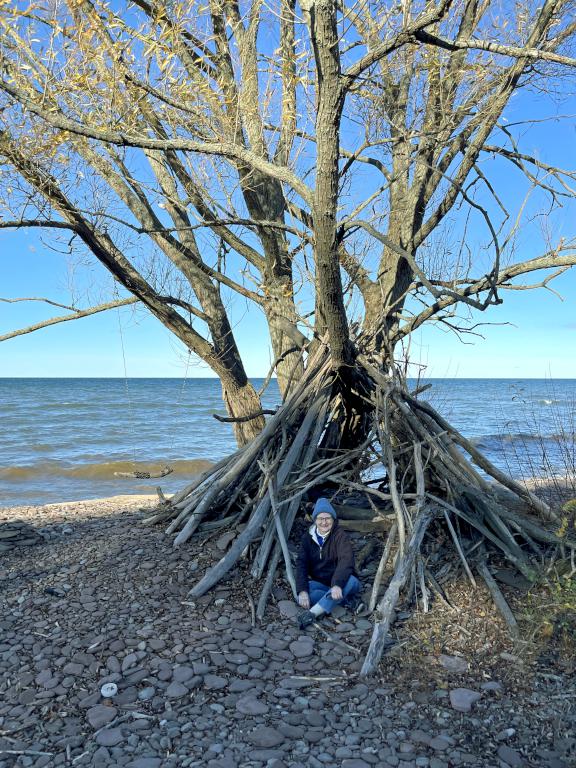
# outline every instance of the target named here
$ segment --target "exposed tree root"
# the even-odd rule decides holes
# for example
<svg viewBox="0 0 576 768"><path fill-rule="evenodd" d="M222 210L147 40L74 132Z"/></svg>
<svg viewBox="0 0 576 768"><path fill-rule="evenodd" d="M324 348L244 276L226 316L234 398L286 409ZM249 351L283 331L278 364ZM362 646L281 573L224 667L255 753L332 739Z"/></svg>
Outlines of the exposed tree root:
<svg viewBox="0 0 576 768"><path fill-rule="evenodd" d="M350 527L361 526L380 539L382 530L390 531L374 580L369 607L376 619L372 640L362 668L362 675L374 673L388 640L400 594L418 595L425 611L433 594L448 603L442 588L442 569L434 573L426 554L438 547L439 535L451 544L472 585L476 586L474 570L480 574L512 631L516 631L515 621L489 571L486 558L495 551L530 581L535 580L546 546L560 544L575 551L576 541L558 536L544 524L559 520L546 503L496 468L428 404L415 397L397 376L386 377L364 357L345 390L332 371L327 353L320 345L289 399L269 418L262 432L253 441L197 479L146 521L167 523L167 533L175 535L175 546L182 547L199 528L224 524L237 533L220 561L213 565L190 590L191 597L201 596L228 574L243 556L250 552L252 577L259 581L265 574L255 612L257 619L262 619L278 566L283 559L287 577L294 591L291 560L287 542L300 506L310 492L331 497ZM395 550L394 574L382 598L377 602L385 569ZM355 408L344 402L343 391L354 391ZM358 504L351 510L341 498L353 493ZM375 488L374 476L384 478Z"/></svg>

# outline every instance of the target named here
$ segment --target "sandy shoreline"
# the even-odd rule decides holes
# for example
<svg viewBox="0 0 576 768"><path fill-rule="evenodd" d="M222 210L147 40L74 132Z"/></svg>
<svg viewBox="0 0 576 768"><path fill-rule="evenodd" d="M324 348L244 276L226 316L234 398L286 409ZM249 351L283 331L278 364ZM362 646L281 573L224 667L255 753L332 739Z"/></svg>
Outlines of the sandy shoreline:
<svg viewBox="0 0 576 768"><path fill-rule="evenodd" d="M0 520L13 519L18 516L25 518L40 515L66 515L93 514L97 515L106 514L116 511L121 512L143 508L152 508L159 503L158 494L119 494L113 496L89 499L54 502L43 504L29 505L25 504L7 507L0 505ZM548 478L531 477L520 482L524 486L553 507L559 507L568 499L576 497L576 478L565 476ZM170 494L166 494L166 498L170 499Z"/></svg>
<svg viewBox="0 0 576 768"><path fill-rule="evenodd" d="M105 514L116 511L118 512L133 511L143 508L153 507L159 503L158 496L154 494L146 494L138 495L124 494L107 497L51 503L40 505L22 505L7 507L0 506L0 520L7 519L34 517L42 514L49 515L77 515L81 513L88 514Z"/></svg>

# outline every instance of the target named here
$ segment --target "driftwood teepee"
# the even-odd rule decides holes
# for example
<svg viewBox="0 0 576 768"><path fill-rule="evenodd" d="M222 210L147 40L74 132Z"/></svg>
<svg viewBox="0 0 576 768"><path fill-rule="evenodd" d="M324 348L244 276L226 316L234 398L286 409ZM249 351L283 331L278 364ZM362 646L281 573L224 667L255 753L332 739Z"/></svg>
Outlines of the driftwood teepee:
<svg viewBox="0 0 576 768"><path fill-rule="evenodd" d="M185 544L200 527L225 527L237 533L225 555L191 588L191 597L202 596L231 570L252 543L251 575L257 580L264 578L256 615L262 618L278 565L283 558L289 580L292 572L287 540L306 492L328 485L335 495L353 491L364 495L376 516L394 515L394 521L375 577L370 608L375 609L375 628L361 674L373 673L383 652L401 592L408 585L417 585L426 600L429 588L438 594L438 585L422 556L426 539L439 524L444 526L472 583L474 568L483 578L512 629L515 622L485 564L487 552L497 550L530 582L536 577L535 558L543 546L561 542L545 525L558 519L548 506L524 487L501 472L416 393L410 394L405 382L395 374L387 377L364 356L358 356L354 387L355 407L350 407L350 387L345 391L331 370L328 353L320 348L308 361L306 373L289 398L269 420L259 437L216 465L173 498L147 522L168 522L167 533L175 535L175 547ZM382 598L377 602L383 571L394 547L397 551L393 576ZM562 539L563 544L576 550L576 541ZM467 550L457 531L466 530ZM382 474L379 484L370 479Z"/></svg>

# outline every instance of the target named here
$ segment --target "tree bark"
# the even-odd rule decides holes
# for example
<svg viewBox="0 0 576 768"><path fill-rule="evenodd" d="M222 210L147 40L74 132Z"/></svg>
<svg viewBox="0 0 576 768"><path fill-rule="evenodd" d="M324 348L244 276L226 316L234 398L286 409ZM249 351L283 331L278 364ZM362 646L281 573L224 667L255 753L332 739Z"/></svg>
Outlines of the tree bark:
<svg viewBox="0 0 576 768"><path fill-rule="evenodd" d="M353 363L353 352L344 303L340 267L339 250L340 244L337 229L337 212L339 189L340 125L345 96L341 75L336 18L337 3L333 0L317 0L311 4L310 17L310 30L316 63L318 84L317 93L316 133L317 140L316 183L313 205L315 262L316 266L317 328L321 334L324 327L328 333L334 369L341 369Z"/></svg>

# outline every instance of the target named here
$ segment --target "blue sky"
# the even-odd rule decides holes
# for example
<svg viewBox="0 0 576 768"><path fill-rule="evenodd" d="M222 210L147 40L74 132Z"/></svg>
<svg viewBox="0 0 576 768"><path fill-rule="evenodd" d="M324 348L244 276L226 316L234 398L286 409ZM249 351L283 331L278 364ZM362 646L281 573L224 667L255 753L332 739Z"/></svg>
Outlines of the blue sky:
<svg viewBox="0 0 576 768"><path fill-rule="evenodd" d="M475 319L489 324L476 329L483 337L466 336L463 341L440 327L428 326L412 336L409 353L415 374L418 365L425 366L425 375L434 377L533 378L576 378L576 268L555 280L552 286L564 299L547 290L503 292L504 304ZM190 366L185 348L157 321L142 310L125 308L48 328L0 343L0 377L124 377L182 377L188 369L189 377L212 376L210 369L195 359ZM79 305L84 306L111 299L112 280L102 267L85 259L80 269L51 248L38 230L18 231L0 230L0 298L43 296L69 305L71 285L90 296L80 296ZM538 113L544 112L567 118L520 129L523 150L553 164L576 169L576 97L572 95L556 106L545 95L524 94L521 101L513 102L505 113L509 124ZM231 310L236 336L249 376L266 376L271 360L266 325L259 310L247 309L244 300L237 297ZM0 335L65 312L41 303L0 304ZM534 220L519 234L517 259L531 258L545 251L542 220ZM573 201L549 219L553 243L561 236L574 240L576 233L576 205ZM494 170L500 193L518 208L524 195L516 185L508 165ZM528 276L527 282L539 282L543 276Z"/></svg>
<svg viewBox="0 0 576 768"><path fill-rule="evenodd" d="M546 290L506 292L503 306L493 308L482 319L494 324L477 329L485 338L468 336L465 343L441 328L429 327L414 334L410 349L410 360L426 366L426 375L438 377L537 378L576 378L576 272L575 268L555 281L554 286L565 300ZM0 377L124 376L124 358L128 376L182 377L187 369L187 354L182 345L157 321L142 310L123 308L41 330L0 344ZM44 296L65 303L69 300L70 273L65 258L43 245L38 231L0 233L2 281L1 295L5 297ZM250 376L265 376L270 363L266 326L259 312L247 312L243 301L239 300L233 309L237 324L235 331ZM42 303L0 304L0 334L65 312L43 304ZM189 377L213 375L202 363L192 360L188 370ZM95 265L89 278L96 284L110 285L110 280L102 269Z"/></svg>

